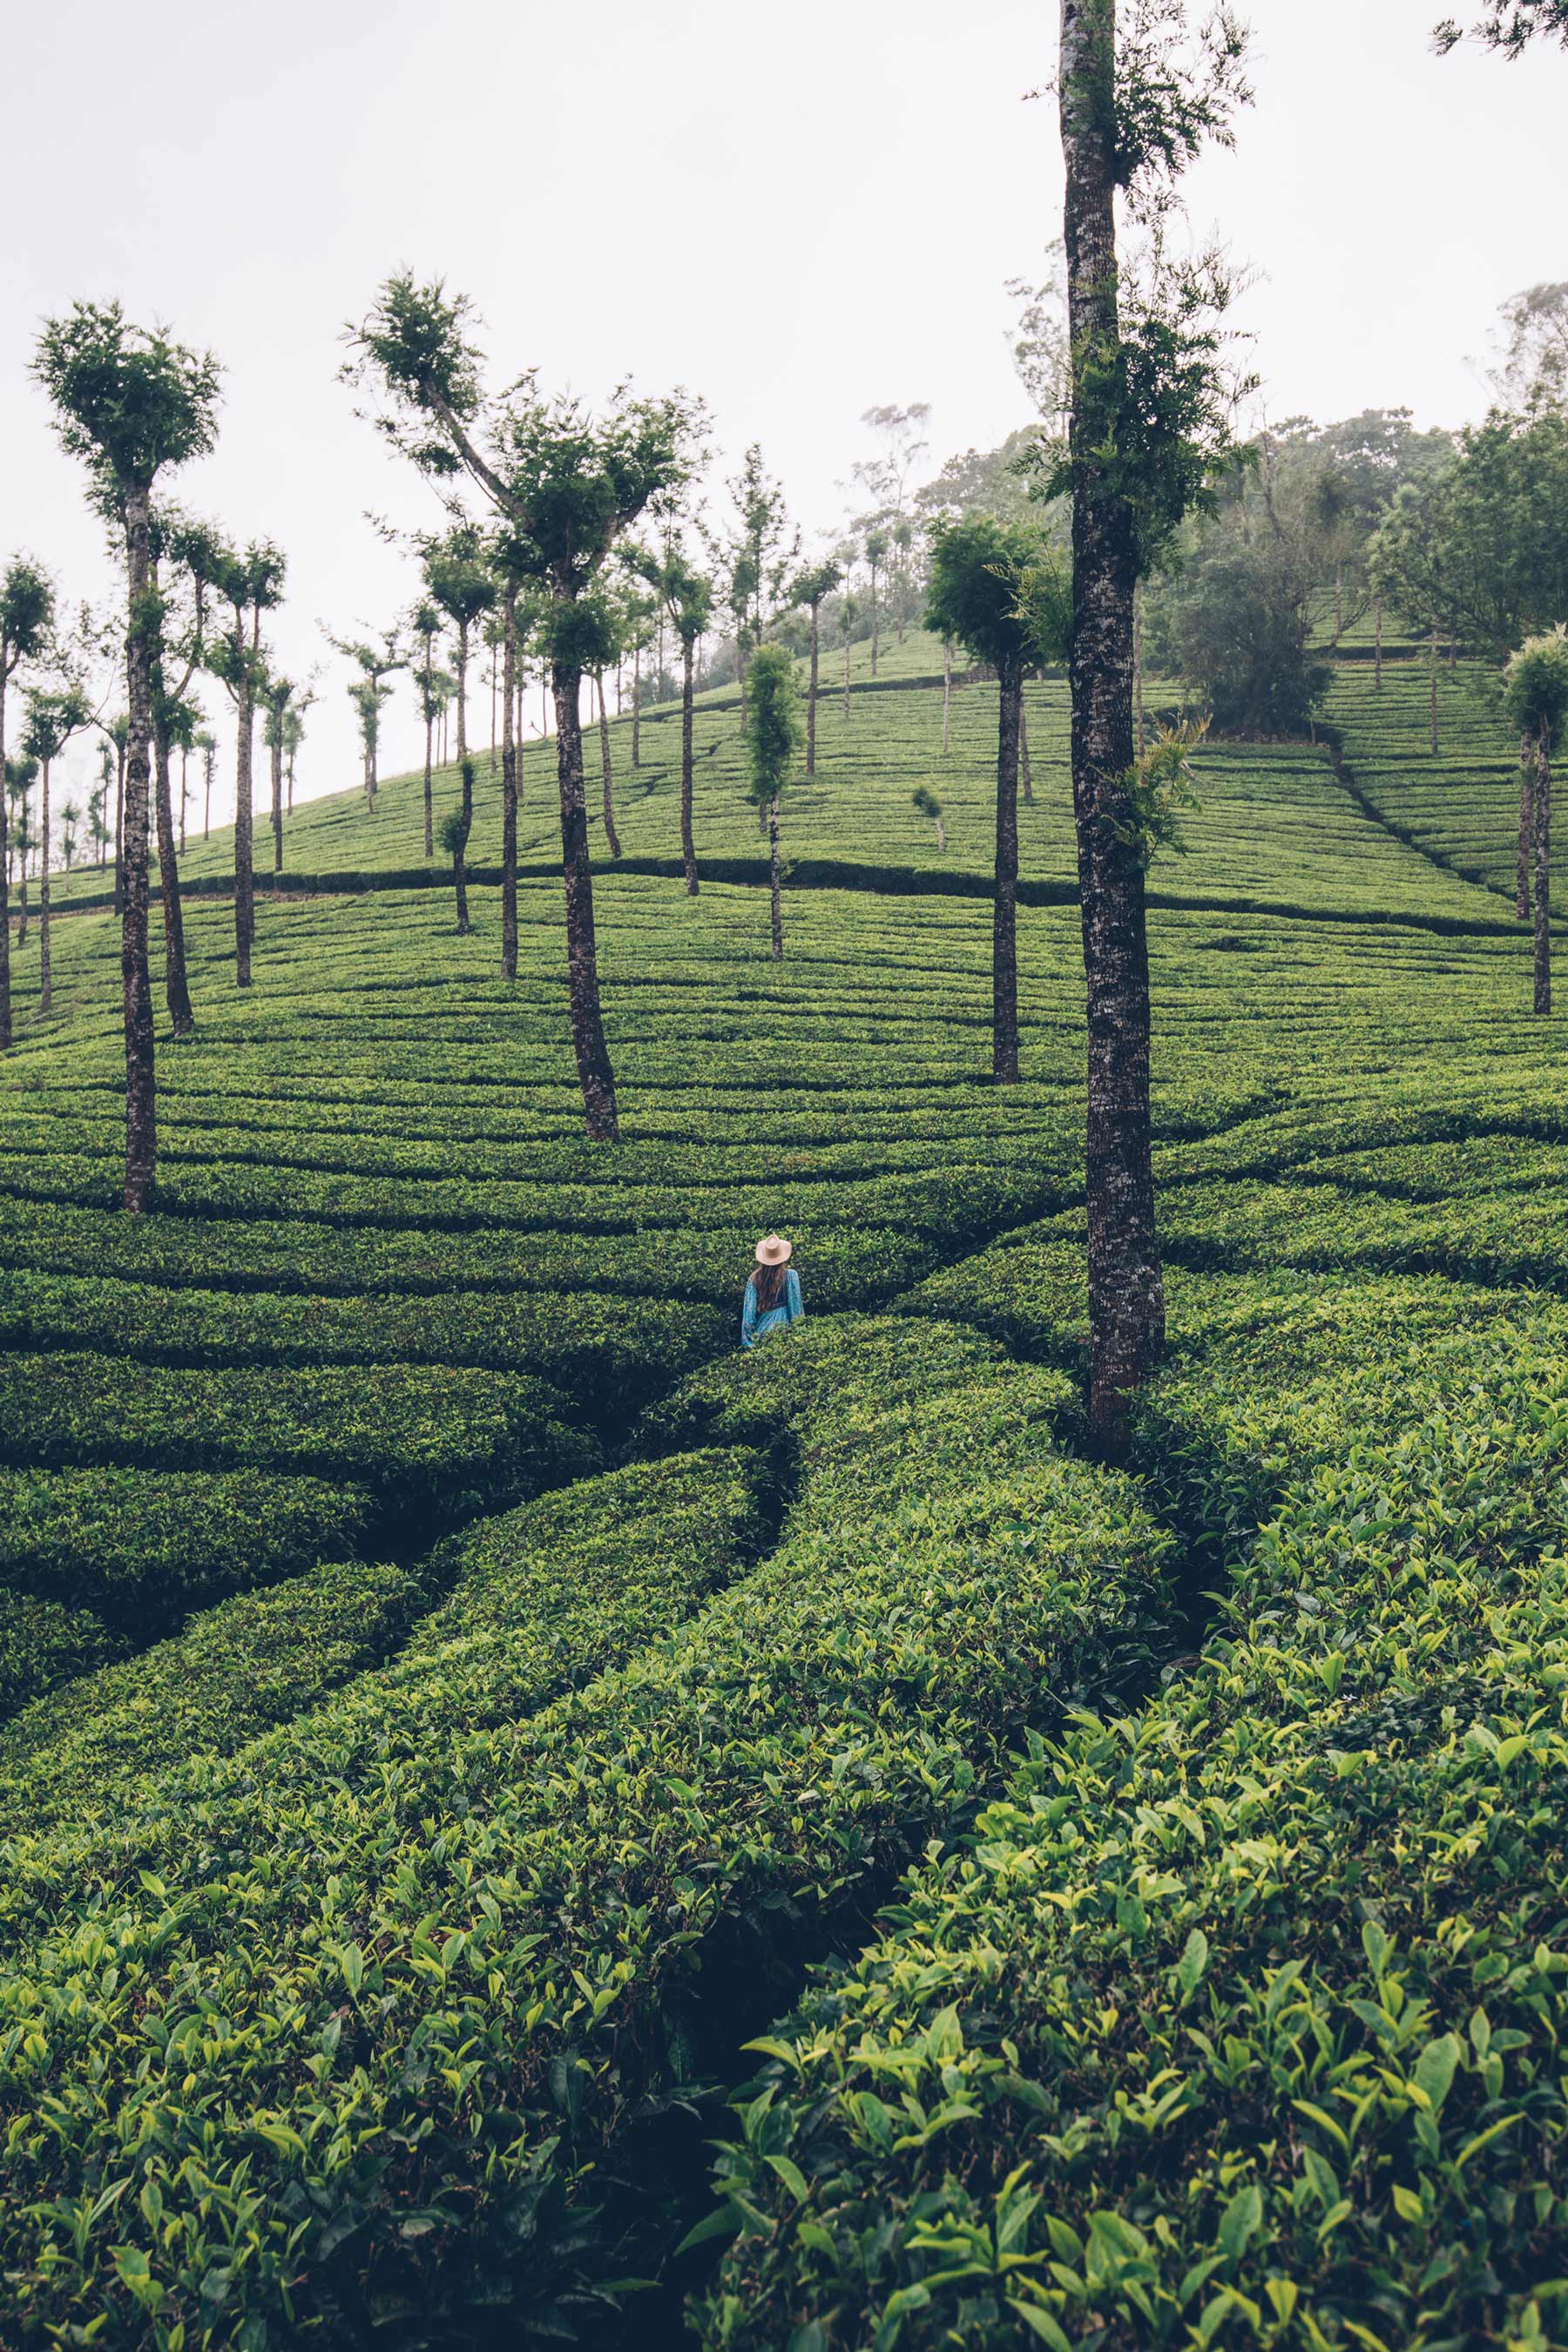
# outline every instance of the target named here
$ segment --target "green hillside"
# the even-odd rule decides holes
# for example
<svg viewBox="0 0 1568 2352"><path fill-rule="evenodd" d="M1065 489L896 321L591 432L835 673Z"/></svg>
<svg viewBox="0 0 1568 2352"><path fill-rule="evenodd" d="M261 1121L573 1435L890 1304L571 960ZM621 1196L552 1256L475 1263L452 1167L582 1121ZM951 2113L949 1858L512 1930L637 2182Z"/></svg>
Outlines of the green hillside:
<svg viewBox="0 0 1568 2352"><path fill-rule="evenodd" d="M1442 680L1443 752L1426 750L1424 668L1344 661L1329 704L1337 744L1206 746L1184 851L1152 870L1156 1154L1172 1339L1124 1472L1081 1450L1083 1004L1062 684L1031 685L1019 948L1023 1084L989 1082L994 687L956 690L944 758L940 684L825 700L816 780L786 798L785 960L775 965L730 698L700 708L697 898L679 883L677 714L612 730L623 869L595 856L602 979L626 1141L588 1146L570 1045L552 746L524 755L520 979L500 980L499 784L480 760L471 935L422 867L418 778L305 805L289 823L284 892L259 896L254 989L234 992L232 911L216 895L187 905L195 1039L160 1043L159 1208L118 1215L123 1085L118 930L93 910L55 925L55 1012L0 1062L0 2262L18 2344L702 2343L710 2347L1540 2344L1523 2315L1563 2309L1542 2258L1563 2227L1568 1592L1568 1116L1553 1027L1531 1014L1530 940L1510 916L1512 747L1461 671ZM794 1239L808 1319L752 1357L736 1352L742 1282L768 1229ZM889 681L940 673L940 647L885 647ZM910 803L921 782L942 801L947 848Z"/></svg>

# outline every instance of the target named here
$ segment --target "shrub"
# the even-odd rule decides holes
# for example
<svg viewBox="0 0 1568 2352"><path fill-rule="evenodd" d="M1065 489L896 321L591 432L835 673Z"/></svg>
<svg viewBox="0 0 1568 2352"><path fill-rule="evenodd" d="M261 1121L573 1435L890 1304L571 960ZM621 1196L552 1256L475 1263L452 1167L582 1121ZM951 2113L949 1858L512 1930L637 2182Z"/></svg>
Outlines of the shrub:
<svg viewBox="0 0 1568 2352"><path fill-rule="evenodd" d="M103 1622L86 1610L69 1610L54 1601L28 1594L0 1591L0 1720L15 1715L34 1698L118 1655L121 1646Z"/></svg>

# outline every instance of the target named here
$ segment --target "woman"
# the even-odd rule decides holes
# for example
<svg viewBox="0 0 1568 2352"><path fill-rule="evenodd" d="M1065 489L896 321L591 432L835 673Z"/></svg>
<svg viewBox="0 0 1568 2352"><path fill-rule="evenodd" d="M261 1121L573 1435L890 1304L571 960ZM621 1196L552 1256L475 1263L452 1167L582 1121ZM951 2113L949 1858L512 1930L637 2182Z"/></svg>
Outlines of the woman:
<svg viewBox="0 0 1568 2352"><path fill-rule="evenodd" d="M762 1338L799 1322L805 1313L799 1276L787 1265L793 1252L790 1241L771 1234L756 1244L757 1271L747 1281L742 1311L742 1347L749 1349Z"/></svg>

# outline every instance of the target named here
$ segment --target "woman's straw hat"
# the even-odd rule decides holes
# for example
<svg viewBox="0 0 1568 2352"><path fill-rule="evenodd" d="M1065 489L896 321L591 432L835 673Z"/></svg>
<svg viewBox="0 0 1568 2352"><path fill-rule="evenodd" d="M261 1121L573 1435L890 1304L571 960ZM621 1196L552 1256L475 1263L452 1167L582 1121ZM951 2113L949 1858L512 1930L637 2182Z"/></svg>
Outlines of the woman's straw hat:
<svg viewBox="0 0 1568 2352"><path fill-rule="evenodd" d="M758 1263L764 1265L774 1265L786 1262L792 1255L792 1245L789 1241L775 1234L770 1234L757 1244L754 1255Z"/></svg>

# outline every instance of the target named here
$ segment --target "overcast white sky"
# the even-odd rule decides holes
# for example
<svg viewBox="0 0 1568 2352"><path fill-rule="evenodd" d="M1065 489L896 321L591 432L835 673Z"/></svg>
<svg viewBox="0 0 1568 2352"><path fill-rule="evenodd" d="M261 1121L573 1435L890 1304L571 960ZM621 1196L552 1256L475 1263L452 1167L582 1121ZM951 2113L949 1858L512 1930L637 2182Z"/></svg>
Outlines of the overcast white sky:
<svg viewBox="0 0 1568 2352"><path fill-rule="evenodd" d="M628 370L648 392L682 383L706 395L728 454L758 437L810 532L833 526L869 404L929 400L934 454L994 443L1023 418L1008 355L1005 278L1032 272L1060 220L1055 111L1022 97L1052 73L1056 11L1046 1L801 0L780 12L720 0L602 0L593 8L537 0L274 0L264 9L233 0L50 0L7 27L5 147L8 225L0 267L0 560L25 547L47 561L70 600L109 585L98 535L26 371L38 320L80 297L110 298L218 353L227 370L220 448L177 486L236 537L274 536L290 555L289 602L276 632L286 667L324 666L300 780L308 793L352 782L358 770L345 673L317 626L383 625L413 593L412 567L367 528L366 509L407 526L437 520L430 494L379 445L336 380L342 329L400 262L472 293L498 375L529 364L593 397ZM1420 423L1458 423L1484 404L1474 367L1500 300L1529 281L1568 275L1563 130L1568 58L1546 48L1514 68L1474 51L1436 61L1427 37L1442 0L1251 0L1258 104L1241 121L1238 152L1205 162L1189 182L1194 229L1217 232L1261 273L1246 306L1271 413L1337 417L1371 404L1409 404ZM412 761L418 733L406 688L388 709L385 767Z"/></svg>

